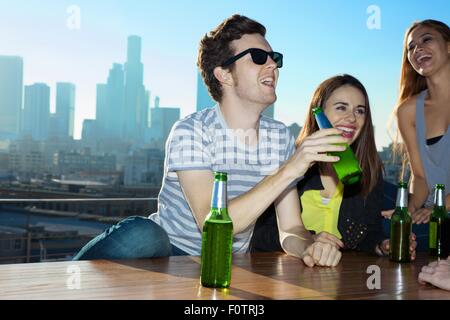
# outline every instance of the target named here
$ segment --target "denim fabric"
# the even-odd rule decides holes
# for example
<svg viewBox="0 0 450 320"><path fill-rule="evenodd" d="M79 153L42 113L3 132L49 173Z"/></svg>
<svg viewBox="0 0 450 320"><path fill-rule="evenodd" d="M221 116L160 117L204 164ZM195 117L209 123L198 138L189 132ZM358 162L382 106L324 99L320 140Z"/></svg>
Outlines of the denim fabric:
<svg viewBox="0 0 450 320"><path fill-rule="evenodd" d="M163 228L148 218L137 216L132 216L121 221L117 224L110 227L86 244L72 260L116 259L132 259L143 258L164 257L174 255L188 255L175 246L171 245L167 234Z"/></svg>

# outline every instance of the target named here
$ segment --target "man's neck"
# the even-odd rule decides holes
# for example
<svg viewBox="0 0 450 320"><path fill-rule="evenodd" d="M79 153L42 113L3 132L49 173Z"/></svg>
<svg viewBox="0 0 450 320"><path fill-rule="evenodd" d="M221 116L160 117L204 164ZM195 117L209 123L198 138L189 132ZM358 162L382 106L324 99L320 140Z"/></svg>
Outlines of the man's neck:
<svg viewBox="0 0 450 320"><path fill-rule="evenodd" d="M244 105L242 102L235 99L226 98L224 97L222 101L219 105L223 116L226 123L229 129L254 130L259 130L259 124L260 116L265 107L261 106L248 104Z"/></svg>
<svg viewBox="0 0 450 320"><path fill-rule="evenodd" d="M259 138L259 122L261 113L265 106L254 105L247 103L243 103L237 99L224 98L219 105L222 114L228 128L229 129L233 130L233 135L237 136L242 143L251 146L257 145Z"/></svg>

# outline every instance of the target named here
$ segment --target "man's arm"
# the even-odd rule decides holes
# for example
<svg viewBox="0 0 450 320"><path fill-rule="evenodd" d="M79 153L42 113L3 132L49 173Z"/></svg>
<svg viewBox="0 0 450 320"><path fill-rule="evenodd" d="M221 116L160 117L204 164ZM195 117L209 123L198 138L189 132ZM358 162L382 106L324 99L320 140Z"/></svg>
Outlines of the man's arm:
<svg viewBox="0 0 450 320"><path fill-rule="evenodd" d="M276 174L269 176L265 178L247 193L228 201L228 212L233 222L233 230L234 234L242 232L262 214L276 198L295 178L295 176L290 176L285 168L281 167ZM177 173L181 186L198 225L202 229L204 221L210 210L211 197L214 179L213 172L206 170L196 170L192 171L178 171Z"/></svg>
<svg viewBox="0 0 450 320"><path fill-rule="evenodd" d="M327 152L338 151L343 151L344 147L335 144L348 142L348 139L342 137L339 130L335 129L324 129L316 132L305 140L296 150L294 154L273 174L265 178L249 191L235 198L228 202L228 211L233 223L235 234L243 231L259 217L292 182L298 178L303 176L310 167L317 161L332 162L339 161L338 157L326 155ZM209 170L188 170L184 171L180 170L177 174L183 192L199 227L202 229L204 220L210 209L212 186L213 188L213 172Z"/></svg>

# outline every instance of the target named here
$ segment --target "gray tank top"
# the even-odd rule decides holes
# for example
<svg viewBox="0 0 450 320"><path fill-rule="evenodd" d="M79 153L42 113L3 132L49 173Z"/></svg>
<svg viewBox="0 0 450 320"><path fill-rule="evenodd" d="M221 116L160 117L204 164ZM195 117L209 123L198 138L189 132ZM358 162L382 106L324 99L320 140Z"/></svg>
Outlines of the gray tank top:
<svg viewBox="0 0 450 320"><path fill-rule="evenodd" d="M424 107L428 90L424 90L417 96L416 103L416 137L422 163L425 172L429 193L425 206L433 206L434 188L437 183L445 184L447 194L450 190L450 124L446 132L438 142L431 145L427 145L426 140L426 129Z"/></svg>

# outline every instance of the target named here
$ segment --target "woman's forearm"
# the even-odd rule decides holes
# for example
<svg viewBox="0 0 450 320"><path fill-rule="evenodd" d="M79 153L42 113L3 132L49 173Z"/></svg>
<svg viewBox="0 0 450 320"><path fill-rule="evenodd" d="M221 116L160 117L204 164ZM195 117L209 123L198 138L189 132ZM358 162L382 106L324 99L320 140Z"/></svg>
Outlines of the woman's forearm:
<svg viewBox="0 0 450 320"><path fill-rule="evenodd" d="M426 200L428 196L429 192L427 183L425 179L426 178L414 177L413 176L411 183L411 188L412 194L410 195L409 204L409 210L411 213L414 212L422 207Z"/></svg>
<svg viewBox="0 0 450 320"><path fill-rule="evenodd" d="M310 232L303 228L297 228L296 230L292 230L292 232L286 233L281 232L280 237L280 242L283 249L287 254L293 256L301 258L306 249L315 242Z"/></svg>

